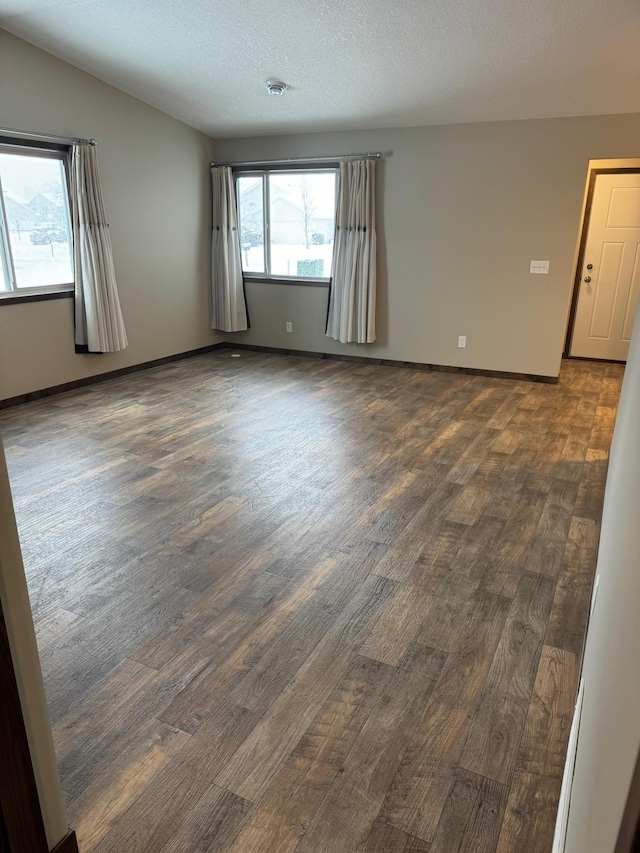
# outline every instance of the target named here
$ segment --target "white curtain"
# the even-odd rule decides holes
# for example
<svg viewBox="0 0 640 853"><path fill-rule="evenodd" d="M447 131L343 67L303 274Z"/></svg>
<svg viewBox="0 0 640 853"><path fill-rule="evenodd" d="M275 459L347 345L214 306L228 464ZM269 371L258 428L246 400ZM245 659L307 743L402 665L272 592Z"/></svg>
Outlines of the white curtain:
<svg viewBox="0 0 640 853"><path fill-rule="evenodd" d="M248 329L241 262L241 256L235 190L231 167L219 166L211 168L213 215L211 274L212 278L212 329L228 332L242 331Z"/></svg>
<svg viewBox="0 0 640 853"><path fill-rule="evenodd" d="M76 349L81 352L102 353L124 350L128 343L119 300L114 268L110 235L102 195L95 144L74 144L71 153L71 210L74 252L75 290L75 335Z"/></svg>
<svg viewBox="0 0 640 853"><path fill-rule="evenodd" d="M341 162L331 283L326 335L342 342L372 343L375 339L376 277L375 186L375 160L357 160Z"/></svg>

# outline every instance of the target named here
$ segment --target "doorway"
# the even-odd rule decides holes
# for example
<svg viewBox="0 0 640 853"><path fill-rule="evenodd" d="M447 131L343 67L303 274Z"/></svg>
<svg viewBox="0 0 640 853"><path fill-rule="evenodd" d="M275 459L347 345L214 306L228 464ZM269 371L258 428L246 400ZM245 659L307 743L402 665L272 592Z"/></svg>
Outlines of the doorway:
<svg viewBox="0 0 640 853"><path fill-rule="evenodd" d="M629 166L614 165L602 167L603 161L591 163L584 208L582 233L577 257L575 281L566 356L624 362L627 356L633 323L640 292L640 161L624 161Z"/></svg>

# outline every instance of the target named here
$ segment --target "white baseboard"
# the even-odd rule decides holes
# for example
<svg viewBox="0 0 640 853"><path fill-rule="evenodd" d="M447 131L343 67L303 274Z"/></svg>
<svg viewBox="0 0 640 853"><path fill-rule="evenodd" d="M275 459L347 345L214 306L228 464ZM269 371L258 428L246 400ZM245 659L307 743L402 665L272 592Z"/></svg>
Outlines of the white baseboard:
<svg viewBox="0 0 640 853"><path fill-rule="evenodd" d="M571 796L577 749L578 738L584 694L584 678L580 683L571 729L558 809L553 844L552 853L564 853L565 849Z"/></svg>

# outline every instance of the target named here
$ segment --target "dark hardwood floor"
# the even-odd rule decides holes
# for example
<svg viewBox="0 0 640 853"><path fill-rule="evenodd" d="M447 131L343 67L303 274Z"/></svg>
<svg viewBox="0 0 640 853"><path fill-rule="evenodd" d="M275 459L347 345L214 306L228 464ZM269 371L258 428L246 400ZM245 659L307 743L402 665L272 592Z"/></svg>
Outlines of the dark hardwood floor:
<svg viewBox="0 0 640 853"><path fill-rule="evenodd" d="M495 853L549 853L593 578L607 460L622 375L621 366L567 361L555 385L244 352L240 360L220 351L0 413L68 813L84 853Z"/></svg>

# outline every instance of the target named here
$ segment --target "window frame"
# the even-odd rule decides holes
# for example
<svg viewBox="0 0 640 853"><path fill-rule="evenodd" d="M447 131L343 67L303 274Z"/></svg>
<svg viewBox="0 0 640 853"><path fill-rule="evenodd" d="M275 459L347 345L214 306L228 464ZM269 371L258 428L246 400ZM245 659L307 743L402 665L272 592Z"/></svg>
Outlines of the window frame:
<svg viewBox="0 0 640 853"><path fill-rule="evenodd" d="M234 189L236 196L236 207L239 236L241 232L241 218L238 182L240 178L255 177L262 178L263 223L264 243L264 265L266 270L271 268L270 209L270 182L267 177L271 174L314 173L329 173L334 175L335 183L335 199L337 207L340 172L339 162L329 162L316 165L310 164L285 164L255 168L238 166L233 168ZM265 272L246 271L242 269L243 281L270 284L280 284L319 287L330 287L333 277L290 276ZM334 240L335 238L335 209L334 211Z"/></svg>
<svg viewBox="0 0 640 853"><path fill-rule="evenodd" d="M2 179L0 174L0 264L9 289L0 291L0 304L14 304L24 301L38 301L68 297L72 296L75 290L75 279L72 224L71 219L70 162L71 146L44 142L32 142L22 139L0 136L0 152L4 152L60 161L63 165L66 208L67 230L71 252L70 260L72 272L72 282L28 287L17 287L16 282L4 195L2 188Z"/></svg>

